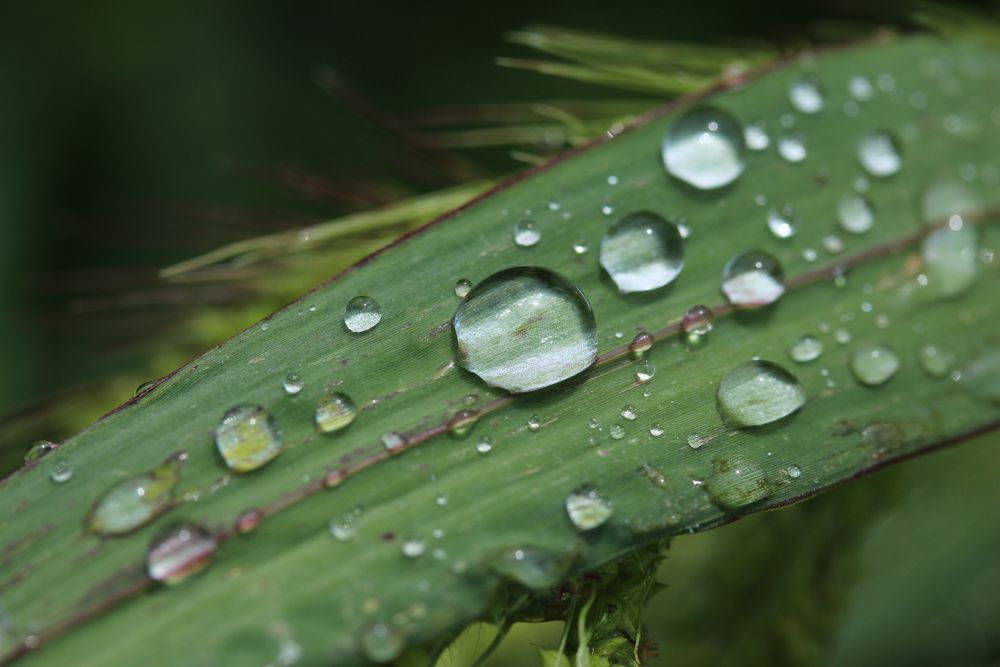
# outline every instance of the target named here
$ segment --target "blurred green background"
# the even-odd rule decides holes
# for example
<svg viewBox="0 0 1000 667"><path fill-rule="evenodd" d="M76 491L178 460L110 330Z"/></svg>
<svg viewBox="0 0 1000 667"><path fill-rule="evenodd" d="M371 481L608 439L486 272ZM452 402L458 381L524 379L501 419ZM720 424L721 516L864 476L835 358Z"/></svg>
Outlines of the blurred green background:
<svg viewBox="0 0 1000 667"><path fill-rule="evenodd" d="M521 167L502 151L477 151L451 164L412 150L391 127L394 115L447 105L570 98L611 99L622 93L495 67L494 57L527 53L503 41L504 32L536 22L643 38L718 41L763 40L789 48L838 26L883 19L905 27L906 3L850 1L745 3L543 3L521 0L495 4L340 2L261 2L222 0L213 3L47 2L8 4L0 13L0 309L5 315L0 332L0 410L5 462L16 460L33 438L59 438L128 397L138 378L170 368L281 304L267 302L201 329L179 326L192 312L226 313L236 304L254 303L254 292L240 286L170 286L156 279L157 269L237 239L290 228L484 175L493 177ZM647 609L649 633L661 647L657 664L1000 665L1000 541L997 438L987 438L854 483L794 508L748 518L724 529L676 540L660 576L668 586ZM535 628L511 637L491 665L533 664L536 642L558 640L558 628ZM354 93L334 100L313 77L322 64L333 68ZM88 408L53 417L47 408L64 396L90 396Z"/></svg>

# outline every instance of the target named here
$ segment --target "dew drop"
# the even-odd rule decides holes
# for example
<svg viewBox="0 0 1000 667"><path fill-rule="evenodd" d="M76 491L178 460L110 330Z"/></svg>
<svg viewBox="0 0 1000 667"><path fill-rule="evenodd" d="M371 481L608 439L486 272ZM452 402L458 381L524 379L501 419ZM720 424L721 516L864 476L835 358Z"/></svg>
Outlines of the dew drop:
<svg viewBox="0 0 1000 667"><path fill-rule="evenodd" d="M656 370L655 365L650 361L647 360L640 362L635 371L636 382L642 384L649 382L655 375Z"/></svg>
<svg viewBox="0 0 1000 667"><path fill-rule="evenodd" d="M40 460L52 452L58 449L59 445L53 442L46 440L38 440L33 443L24 455L24 463L29 464Z"/></svg>
<svg viewBox="0 0 1000 667"><path fill-rule="evenodd" d="M616 423L609 426L609 434L611 438L615 440L619 440L625 437L626 433L624 427L620 424Z"/></svg>
<svg viewBox="0 0 1000 667"><path fill-rule="evenodd" d="M862 234L870 230L874 223L874 212L870 203L864 195L848 193L840 197L837 206L837 219L840 226L845 232L856 234Z"/></svg>
<svg viewBox="0 0 1000 667"><path fill-rule="evenodd" d="M472 290L472 285L470 281L466 279L460 279L455 283L454 290L455 297L463 298Z"/></svg>
<svg viewBox="0 0 1000 667"><path fill-rule="evenodd" d="M475 448L478 454L487 454L491 452L493 448L493 442L491 438L487 436L483 436L477 443Z"/></svg>
<svg viewBox="0 0 1000 667"><path fill-rule="evenodd" d="M862 384L870 386L878 386L888 381L899 370L899 361L896 355L888 348L882 345L874 344L865 344L855 349L850 358L850 369L857 380Z"/></svg>
<svg viewBox="0 0 1000 667"><path fill-rule="evenodd" d="M373 298L366 296L357 296L350 300L345 308L344 315L344 324L352 333L362 333L368 331L377 325L382 320L382 311L380 306Z"/></svg>
<svg viewBox="0 0 1000 667"><path fill-rule="evenodd" d="M237 518L235 522L235 528L238 533L243 534L247 534L251 533L257 529L265 517L264 513L258 509L250 509L241 513Z"/></svg>
<svg viewBox="0 0 1000 667"><path fill-rule="evenodd" d="M769 230L774 237L780 239L788 239L794 236L798 228L799 218L794 209L789 204L779 208L775 207L770 209L767 215L767 225Z"/></svg>
<svg viewBox="0 0 1000 667"><path fill-rule="evenodd" d="M770 486L763 468L746 456L737 454L727 459L715 461L715 472L707 482L707 488L714 502L724 508L733 509L745 506L762 500L770 494Z"/></svg>
<svg viewBox="0 0 1000 667"><path fill-rule="evenodd" d="M947 376L953 368L957 360L954 354L934 344L927 344L922 346L919 352L919 358L921 366L929 376L940 378Z"/></svg>
<svg viewBox="0 0 1000 667"><path fill-rule="evenodd" d="M823 351L823 343L817 338L810 335L804 335L796 340L789 349L789 356L795 361L799 363L806 363L818 359L821 355Z"/></svg>
<svg viewBox="0 0 1000 667"><path fill-rule="evenodd" d="M202 571L211 563L217 548L217 543L210 531L199 525L191 523L182 523L169 527L157 535L147 552L146 561L146 572L151 579L171 585L175 585Z"/></svg>
<svg viewBox="0 0 1000 667"><path fill-rule="evenodd" d="M528 418L527 423L528 429L532 432L536 432L541 429L542 423L541 419L538 414L533 414Z"/></svg>
<svg viewBox="0 0 1000 667"><path fill-rule="evenodd" d="M731 303L740 308L753 308L765 306L777 301L784 292L783 271L777 259L766 253L758 251L747 251L730 259L723 272L722 291Z"/></svg>
<svg viewBox="0 0 1000 667"><path fill-rule="evenodd" d="M747 148L753 151L762 151L768 148L770 144L770 138L763 122L757 122L746 125L744 132L744 140Z"/></svg>
<svg viewBox="0 0 1000 667"><path fill-rule="evenodd" d="M652 437L661 437L665 432L664 428L658 423L655 423L650 426L649 432Z"/></svg>
<svg viewBox="0 0 1000 667"><path fill-rule="evenodd" d="M623 418L630 421L634 421L637 417L637 413L635 407L631 405L627 405L621 409L620 414Z"/></svg>
<svg viewBox="0 0 1000 667"><path fill-rule="evenodd" d="M818 81L815 77L809 76L805 76L795 81L790 85L788 93L791 104L797 111L807 114L815 114L821 111L824 105L824 96Z"/></svg>
<svg viewBox="0 0 1000 667"><path fill-rule="evenodd" d="M650 212L641 211L628 214L616 222L602 240L600 251L600 263L622 293L643 292L663 287L673 281L682 270L684 263L683 241L676 225Z"/></svg>
<svg viewBox="0 0 1000 667"><path fill-rule="evenodd" d="M360 643L364 654L367 659L376 663L389 663L398 657L404 648L404 637L398 630L384 623L376 623L365 628L361 635Z"/></svg>
<svg viewBox="0 0 1000 667"><path fill-rule="evenodd" d="M516 244L521 247L529 247L533 246L539 242L541 238L541 233L533 221L529 220L522 220L515 225L513 238Z"/></svg>
<svg viewBox="0 0 1000 667"><path fill-rule="evenodd" d="M785 134L780 137L777 144L779 155L788 162L793 163L797 163L806 159L807 155L807 149L804 136L800 134Z"/></svg>
<svg viewBox="0 0 1000 667"><path fill-rule="evenodd" d="M565 503L567 514L578 531L587 531L595 529L606 523L612 514L612 508L609 502L603 498L593 489L585 487L576 490L567 496Z"/></svg>
<svg viewBox="0 0 1000 667"><path fill-rule="evenodd" d="M542 548L526 546L504 550L489 560L488 565L491 570L528 588L535 590L546 590L556 585L564 579L572 563L572 558L561 554L554 554Z"/></svg>
<svg viewBox="0 0 1000 667"><path fill-rule="evenodd" d="M629 345L629 351L634 358L641 358L653 347L655 340L653 336L646 332L638 332Z"/></svg>
<svg viewBox="0 0 1000 667"><path fill-rule="evenodd" d="M844 242L839 236L832 234L823 237L821 241L824 250L831 254L838 254L844 251Z"/></svg>
<svg viewBox="0 0 1000 667"><path fill-rule="evenodd" d="M718 408L723 417L739 426L757 426L771 423L787 417L804 406L806 395L797 378L786 369L775 363L763 360L755 360L736 367L723 378L718 387Z"/></svg>
<svg viewBox="0 0 1000 667"><path fill-rule="evenodd" d="M50 468L50 478L54 483L61 484L70 480L73 475L73 469L66 459L62 458L54 460Z"/></svg>
<svg viewBox="0 0 1000 667"><path fill-rule="evenodd" d="M284 393L289 396L293 396L299 394L304 387L304 382L301 376L294 372L290 372L283 378L282 386Z"/></svg>
<svg viewBox="0 0 1000 667"><path fill-rule="evenodd" d="M458 343L461 364L489 384L514 392L526 392L549 386L578 374L593 364L597 353L597 335L596 322L589 302L577 287L559 274L540 267L517 267L498 272L478 284L458 307L453 326Z"/></svg>
<svg viewBox="0 0 1000 667"><path fill-rule="evenodd" d="M389 454L394 455L401 453L406 447L406 440L399 433L391 432L383 435L381 438L383 446Z"/></svg>
<svg viewBox="0 0 1000 667"><path fill-rule="evenodd" d="M689 110L672 122L662 142L662 157L666 170L673 176L699 189L706 190L719 188L734 182L745 170L745 147L743 131L738 121L727 112L711 107L701 107Z"/></svg>
<svg viewBox="0 0 1000 667"><path fill-rule="evenodd" d="M425 554L426 548L426 544L424 540L415 538L411 538L404 541L401 546L401 550L404 555L410 558L417 558Z"/></svg>
<svg viewBox="0 0 1000 667"><path fill-rule="evenodd" d="M586 254L588 252L589 248L588 244L583 240L579 240L573 243L572 248L575 254L580 255Z"/></svg>
<svg viewBox="0 0 1000 667"><path fill-rule="evenodd" d="M331 535L337 540L342 542L346 542L355 538L357 534L357 528L355 522L356 518L353 513L347 513L331 521L329 527Z"/></svg>
<svg viewBox="0 0 1000 667"><path fill-rule="evenodd" d="M126 534L142 526L151 521L169 508L173 500L173 492L180 480L180 457L172 456L163 463L147 473L122 481L114 485L95 502L86 519L86 525L91 532L99 535L114 536Z"/></svg>
<svg viewBox="0 0 1000 667"><path fill-rule="evenodd" d="M689 434L686 439L688 446L694 450L698 450L709 442L708 438L699 434Z"/></svg>
<svg viewBox="0 0 1000 667"><path fill-rule="evenodd" d="M796 465L790 465L785 468L785 472L790 478L795 479L799 478L802 473L801 469Z"/></svg>
<svg viewBox="0 0 1000 667"><path fill-rule="evenodd" d="M283 444L280 432L274 420L262 406L243 404L233 408L225 414L215 433L216 446L229 468L237 472L246 472L259 468L280 454Z"/></svg>
<svg viewBox="0 0 1000 667"><path fill-rule="evenodd" d="M935 295L943 297L953 297L967 290L975 281L978 271L978 236L973 226L963 224L960 217L952 216L949 225L935 230L925 237L922 244L922 254L924 262L924 271L930 288Z"/></svg>
<svg viewBox="0 0 1000 667"><path fill-rule="evenodd" d="M851 334L847 329L839 328L833 332L833 334L835 341L840 344L844 345L848 344L851 340Z"/></svg>
<svg viewBox="0 0 1000 667"><path fill-rule="evenodd" d="M851 97L858 101L868 101L874 96L874 88L871 81L867 77L860 75L856 75L851 77L848 83L848 91Z"/></svg>
<svg viewBox="0 0 1000 667"><path fill-rule="evenodd" d="M450 419L447 425L450 433L454 436L459 437L464 437L470 433L479 415L474 410L461 410Z"/></svg>
<svg viewBox="0 0 1000 667"><path fill-rule="evenodd" d="M857 156L860 163L868 174L875 177L888 177L898 172L903 164L897 140L890 134L884 131L880 131L866 135L859 141L857 148Z"/></svg>
<svg viewBox="0 0 1000 667"><path fill-rule="evenodd" d="M353 422L357 413L356 407L352 399L345 394L338 392L330 392L321 398L317 405L314 418L318 430L323 433L331 433L339 431L345 428Z"/></svg>
<svg viewBox="0 0 1000 667"><path fill-rule="evenodd" d="M695 305L688 310L683 317L681 323L681 328L686 334L696 336L702 336L706 335L712 331L714 324L714 313L709 307L702 305Z"/></svg>

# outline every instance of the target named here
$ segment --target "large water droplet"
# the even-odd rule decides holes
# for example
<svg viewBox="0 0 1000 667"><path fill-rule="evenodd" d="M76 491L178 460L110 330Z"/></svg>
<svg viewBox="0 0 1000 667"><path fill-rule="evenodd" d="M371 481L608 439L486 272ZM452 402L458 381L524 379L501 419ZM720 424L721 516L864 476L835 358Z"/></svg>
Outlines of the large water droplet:
<svg viewBox="0 0 1000 667"><path fill-rule="evenodd" d="M741 308L755 308L774 303L784 292L783 271L777 259L766 253L758 251L747 251L730 259L723 272L722 291L729 301L734 305Z"/></svg>
<svg viewBox="0 0 1000 667"><path fill-rule="evenodd" d="M870 230L874 223L874 212L869 201L864 195L851 193L847 193L838 199L837 212L837 219L840 226L844 231L854 234L861 234Z"/></svg>
<svg viewBox="0 0 1000 667"><path fill-rule="evenodd" d="M594 490L590 488L582 488L570 493L566 499L566 510L571 521L576 528L581 531L589 531L602 525L612 516L612 508L609 502L603 498Z"/></svg>
<svg viewBox="0 0 1000 667"><path fill-rule="evenodd" d="M810 335L805 335L796 340L791 346L789 350L789 354L792 359L799 363L804 363L815 360L821 356L823 349L823 343L817 338Z"/></svg>
<svg viewBox="0 0 1000 667"><path fill-rule="evenodd" d="M701 107L688 111L672 122L662 142L662 158L667 171L675 177L697 188L705 190L726 186L736 180L744 172L746 151L743 132L739 122L727 112L711 107Z"/></svg>
<svg viewBox="0 0 1000 667"><path fill-rule="evenodd" d="M147 523L169 508L173 498L173 491L180 480L180 457L172 456L163 463L147 473L120 482L112 487L97 500L87 517L86 523L89 530L100 535L120 535L128 533Z"/></svg>
<svg viewBox="0 0 1000 667"><path fill-rule="evenodd" d="M815 77L807 76L794 81L789 88L789 99L794 108L801 113L810 114L815 114L822 110L824 103L824 96L818 81Z"/></svg>
<svg viewBox="0 0 1000 667"><path fill-rule="evenodd" d="M376 623L365 628L361 635L361 646L366 659L376 663L389 663L398 657L404 648L405 640L401 632L397 629L385 623Z"/></svg>
<svg viewBox="0 0 1000 667"><path fill-rule="evenodd" d="M974 227L963 223L959 216L953 216L948 226L937 229L923 239L922 250L928 287L936 296L947 297L956 296L970 287L975 281L978 271L977 253L978 249L978 236Z"/></svg>
<svg viewBox="0 0 1000 667"><path fill-rule="evenodd" d="M780 137L778 141L778 153L782 158L791 163L797 163L803 161L807 156L807 149L804 137L800 134L787 134Z"/></svg>
<svg viewBox="0 0 1000 667"><path fill-rule="evenodd" d="M344 429L354 421L357 413L356 407L352 399L345 394L338 392L331 392L320 399L315 412L315 422L319 430L324 433L332 433Z"/></svg>
<svg viewBox="0 0 1000 667"><path fill-rule="evenodd" d="M206 568L211 562L217 548L217 544L212 534L203 527L190 522L168 527L155 538L147 553L146 560L147 574L151 579L173 585L181 582Z"/></svg>
<svg viewBox="0 0 1000 667"><path fill-rule="evenodd" d="M33 443L24 455L24 463L28 464L36 462L57 449L59 445L53 442L46 440L38 440Z"/></svg>
<svg viewBox="0 0 1000 667"><path fill-rule="evenodd" d="M882 345L874 344L865 344L855 349L850 359L850 368L855 377L860 383L870 386L880 385L888 381L899 370L899 361L896 355L888 348Z"/></svg>
<svg viewBox="0 0 1000 667"><path fill-rule="evenodd" d="M763 360L756 360L738 366L727 374L720 383L717 396L719 410L723 417L739 426L757 426L771 423L791 415L806 403L806 395L797 378L778 364Z"/></svg>
<svg viewBox="0 0 1000 667"><path fill-rule="evenodd" d="M898 143L894 136L884 131L869 134L862 138L858 144L857 151L858 160L869 175L877 177L887 177L896 173L900 170L902 163L901 155Z"/></svg>
<svg viewBox="0 0 1000 667"><path fill-rule="evenodd" d="M351 332L358 333L366 332L376 326L382 318L382 311L380 306L373 298L366 296L357 296L350 300L345 308L344 315L344 324Z"/></svg>
<svg viewBox="0 0 1000 667"><path fill-rule="evenodd" d="M229 468L237 472L246 472L259 468L274 459L281 452L283 444L282 437L275 421L263 407L254 405L244 404L233 408L225 414L215 433L216 446Z"/></svg>
<svg viewBox="0 0 1000 667"><path fill-rule="evenodd" d="M715 462L715 471L707 483L707 488L714 502L724 508L733 509L745 506L762 500L770 494L771 486L763 469L756 463L744 455L737 454Z"/></svg>
<svg viewBox="0 0 1000 667"><path fill-rule="evenodd" d="M456 312L453 324L462 365L488 383L513 392L525 392L549 386L578 374L593 364L597 353L597 335L596 322L589 301L574 284L555 272L539 267L517 267L495 273L477 285L468 295Z"/></svg>
<svg viewBox="0 0 1000 667"><path fill-rule="evenodd" d="M794 209L789 204L779 208L775 207L770 209L767 216L767 225L772 235L779 239L788 239L795 235L798 228L799 218Z"/></svg>
<svg viewBox="0 0 1000 667"><path fill-rule="evenodd" d="M683 268L684 261L683 242L678 228L672 223L650 212L641 211L629 214L616 222L602 240L600 251L600 262L621 292L626 293L648 291L662 287L673 281Z"/></svg>
<svg viewBox="0 0 1000 667"><path fill-rule="evenodd" d="M529 247L538 243L541 238L541 233L533 221L529 220L522 220L515 225L513 235L514 240L517 245L523 247Z"/></svg>

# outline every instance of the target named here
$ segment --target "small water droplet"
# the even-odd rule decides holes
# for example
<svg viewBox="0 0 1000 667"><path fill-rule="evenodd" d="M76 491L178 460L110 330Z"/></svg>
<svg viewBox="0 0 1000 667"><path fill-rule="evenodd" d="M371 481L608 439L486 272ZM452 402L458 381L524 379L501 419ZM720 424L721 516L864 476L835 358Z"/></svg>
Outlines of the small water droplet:
<svg viewBox="0 0 1000 667"><path fill-rule="evenodd" d="M832 234L824 236L821 242L824 249L831 254L838 254L844 251L844 242L839 236Z"/></svg>
<svg viewBox="0 0 1000 667"><path fill-rule="evenodd" d="M796 80L790 85L788 93L791 104L797 111L807 114L816 114L822 110L824 103L824 96L818 80L812 76L806 76Z"/></svg>
<svg viewBox="0 0 1000 667"><path fill-rule="evenodd" d="M770 209L767 215L767 226L773 236L779 239L788 239L794 236L798 228L799 218L794 208L789 205L781 207L774 207Z"/></svg>
<svg viewBox="0 0 1000 667"><path fill-rule="evenodd" d="M608 185L614 186L618 184L619 180L617 176L615 175L610 175L607 177L607 181Z"/></svg>
<svg viewBox="0 0 1000 667"><path fill-rule="evenodd" d="M411 538L404 541L401 546L401 550L404 555L410 558L416 558L424 555L426 548L426 544L424 540L416 538Z"/></svg>
<svg viewBox="0 0 1000 667"><path fill-rule="evenodd" d="M729 301L734 305L741 308L755 308L774 303L784 292L783 271L777 259L766 253L758 251L747 251L730 259L723 272L722 291Z"/></svg>
<svg viewBox="0 0 1000 667"><path fill-rule="evenodd" d="M384 623L377 623L367 627L362 633L360 643L364 654L367 659L376 663L389 663L398 657L404 648L404 638L400 631Z"/></svg>
<svg viewBox="0 0 1000 667"><path fill-rule="evenodd" d="M321 433L331 433L339 431L345 428L353 422L357 414L356 406L351 398L345 394L338 392L330 392L321 398L316 408L315 415L315 423Z"/></svg>
<svg viewBox="0 0 1000 667"><path fill-rule="evenodd" d="M357 296L350 300L345 308L344 315L344 324L352 333L362 333L368 331L377 325L382 320L382 311L380 306L373 298L366 296Z"/></svg>
<svg viewBox="0 0 1000 667"><path fill-rule="evenodd" d="M655 375L656 369L654 364L648 360L640 362L635 371L636 381L641 384L649 382Z"/></svg>
<svg viewBox="0 0 1000 667"><path fill-rule="evenodd" d="M833 335L836 342L843 345L848 344L851 340L851 333L846 329L840 328L834 331Z"/></svg>
<svg viewBox="0 0 1000 667"><path fill-rule="evenodd" d="M619 440L625 437L626 433L624 427L620 424L616 423L609 426L609 434L611 438L615 440Z"/></svg>
<svg viewBox="0 0 1000 667"><path fill-rule="evenodd" d="M612 508L609 502L603 498L593 489L585 487L576 490L567 496L565 503L567 513L571 521L578 531L588 531L597 528L606 523L612 514Z"/></svg>
<svg viewBox="0 0 1000 667"><path fill-rule="evenodd" d="M850 368L855 377L860 383L870 386L878 386L888 381L899 369L899 361L896 355L887 347L877 344L865 344L855 349L850 358Z"/></svg>
<svg viewBox="0 0 1000 667"><path fill-rule="evenodd" d="M540 267L517 267L494 274L477 285L459 306L453 324L462 365L488 383L513 392L526 392L549 386L578 374L593 364L597 353L597 332L595 318L588 300L576 286L558 274Z"/></svg>
<svg viewBox="0 0 1000 667"><path fill-rule="evenodd" d="M687 443L691 449L695 450L699 449L705 445L709 442L708 438L699 434L692 433L687 436Z"/></svg>
<svg viewBox="0 0 1000 667"><path fill-rule="evenodd" d="M664 428L658 423L653 423L650 427L649 432L652 437L661 437L665 432Z"/></svg>
<svg viewBox="0 0 1000 667"><path fill-rule="evenodd" d="M284 393L289 396L293 396L299 394L304 387L304 381L300 375L294 372L290 372L283 378L282 386Z"/></svg>
<svg viewBox="0 0 1000 667"><path fill-rule="evenodd" d="M653 347L655 340L653 336L646 332L638 332L629 345L629 351L634 358L641 358Z"/></svg>
<svg viewBox="0 0 1000 667"><path fill-rule="evenodd" d="M857 157L862 166L869 175L880 178L890 176L898 172L903 164L898 143L894 136L884 131L879 131L864 136L859 142L857 148Z"/></svg>
<svg viewBox="0 0 1000 667"><path fill-rule="evenodd" d="M173 499L173 492L180 480L180 457L172 456L163 463L147 473L122 481L114 485L95 502L86 519L87 528L95 534L116 536L128 533L151 521L169 508Z"/></svg>
<svg viewBox="0 0 1000 667"><path fill-rule="evenodd" d="M527 546L515 548L505 549L488 561L489 568L498 574L533 590L546 590L556 585L564 579L574 558L561 554L554 554L542 548Z"/></svg>
<svg viewBox="0 0 1000 667"><path fill-rule="evenodd" d="M472 410L462 410L457 413L449 420L448 425L449 432L456 437L464 437L470 433L478 417L478 413Z"/></svg>
<svg viewBox="0 0 1000 667"><path fill-rule="evenodd" d="M743 455L738 454L715 462L715 472L707 482L707 488L714 502L722 507L732 509L745 506L762 500L770 494L770 485L763 469L751 459Z"/></svg>
<svg viewBox="0 0 1000 667"><path fill-rule="evenodd" d="M631 405L627 405L621 409L620 414L624 419L632 421L637 418L637 413L635 407Z"/></svg>
<svg viewBox="0 0 1000 667"><path fill-rule="evenodd" d="M711 107L702 107L689 110L672 122L662 142L662 158L667 171L675 177L699 189L706 190L725 186L736 180L745 170L745 147L743 131L738 121L727 112Z"/></svg>
<svg viewBox="0 0 1000 667"><path fill-rule="evenodd" d="M515 225L513 238L516 244L521 247L529 247L533 246L539 242L541 238L541 233L533 221L529 220L522 220Z"/></svg>
<svg viewBox="0 0 1000 667"><path fill-rule="evenodd" d="M347 513L331 521L329 527L331 535L337 540L344 542L349 541L355 538L357 534L357 528L355 522L356 518L353 513Z"/></svg>
<svg viewBox="0 0 1000 667"><path fill-rule="evenodd" d="M487 454L491 452L493 448L493 442L491 438L487 436L483 436L476 444L476 449L477 453L482 454Z"/></svg>
<svg viewBox="0 0 1000 667"><path fill-rule="evenodd" d="M922 346L919 352L919 357L922 368L932 377L944 377L948 375L953 368L957 360L954 353L944 349L937 345L931 344L927 344Z"/></svg>
<svg viewBox="0 0 1000 667"><path fill-rule="evenodd" d="M406 447L407 442L399 433L391 432L383 435L381 439L384 447L389 454L394 455L401 453Z"/></svg>
<svg viewBox="0 0 1000 667"><path fill-rule="evenodd" d="M264 513L258 509L252 509L242 512L237 518L235 524L236 531L241 534L248 534L256 530L265 518Z"/></svg>
<svg viewBox="0 0 1000 667"><path fill-rule="evenodd" d="M802 256L805 261L810 262L815 262L818 258L818 254L815 249L811 248L805 248L802 252Z"/></svg>
<svg viewBox="0 0 1000 667"><path fill-rule="evenodd" d="M770 143L770 138L765 125L762 121L746 125L744 132L744 140L747 148L753 151L761 151L767 149Z"/></svg>
<svg viewBox="0 0 1000 667"><path fill-rule="evenodd" d="M874 88L871 82L867 77L860 75L856 75L851 77L848 83L848 92L855 100L862 101L868 101L874 96Z"/></svg>
<svg viewBox="0 0 1000 667"><path fill-rule="evenodd" d="M718 390L718 408L723 417L739 426L757 426L771 423L787 417L802 407L806 401L805 392L796 377L778 364L764 360L756 360L741 365L729 372L720 382Z"/></svg>
<svg viewBox="0 0 1000 667"><path fill-rule="evenodd" d="M679 231L674 224L650 212L640 211L627 215L616 222L602 240L600 251L600 263L622 293L649 291L662 287L673 281L682 270L684 263L683 241Z"/></svg>
<svg viewBox="0 0 1000 667"><path fill-rule="evenodd" d="M70 480L73 475L73 470L67 460L62 458L54 460L50 468L50 479L57 484L61 484Z"/></svg>
<svg viewBox="0 0 1000 667"><path fill-rule="evenodd" d="M550 200L547 205L548 209L552 211L557 211L561 209L561 205L558 201L554 200Z"/></svg>
<svg viewBox="0 0 1000 667"><path fill-rule="evenodd" d="M29 464L40 460L44 457L57 449L59 445L53 442L46 440L38 440L33 443L24 455L24 463Z"/></svg>
<svg viewBox="0 0 1000 667"><path fill-rule="evenodd" d="M860 194L847 193L839 198L837 208L837 219L840 226L844 231L854 234L862 234L870 230L874 223L874 212L868 199Z"/></svg>
<svg viewBox="0 0 1000 667"><path fill-rule="evenodd" d="M796 465L790 465L785 468L786 475L793 479L798 479L801 475L801 469Z"/></svg>
<svg viewBox="0 0 1000 667"><path fill-rule="evenodd" d="M683 317L681 323L681 330L690 336L702 336L706 335L712 331L714 324L714 313L709 307L702 305L695 305L688 310Z"/></svg>
<svg viewBox="0 0 1000 667"><path fill-rule="evenodd" d="M574 242L572 246L574 253L578 255L582 255L587 253L589 249L588 245L584 240L579 240Z"/></svg>
<svg viewBox="0 0 1000 667"><path fill-rule="evenodd" d="M541 418L537 414L533 414L528 418L527 423L528 429L533 432L537 431L541 428L542 424Z"/></svg>
<svg viewBox="0 0 1000 667"><path fill-rule="evenodd" d="M791 163L798 163L806 159L808 153L804 136L796 133L782 135L778 141L778 153L782 158Z"/></svg>
<svg viewBox="0 0 1000 667"><path fill-rule="evenodd" d="M817 338L810 335L804 335L796 340L791 346L789 350L789 354L792 359L799 363L806 363L819 358L823 351L823 343Z"/></svg>
<svg viewBox="0 0 1000 667"><path fill-rule="evenodd" d="M217 548L217 543L210 531L199 525L191 523L183 523L168 527L157 535L147 552L146 561L146 572L151 579L171 585L178 584L204 569L211 563Z"/></svg>
<svg viewBox="0 0 1000 667"><path fill-rule="evenodd" d="M472 288L472 285L470 281L466 279L459 279L455 284L454 289L454 293L456 297L460 298L464 298L469 292Z"/></svg>

